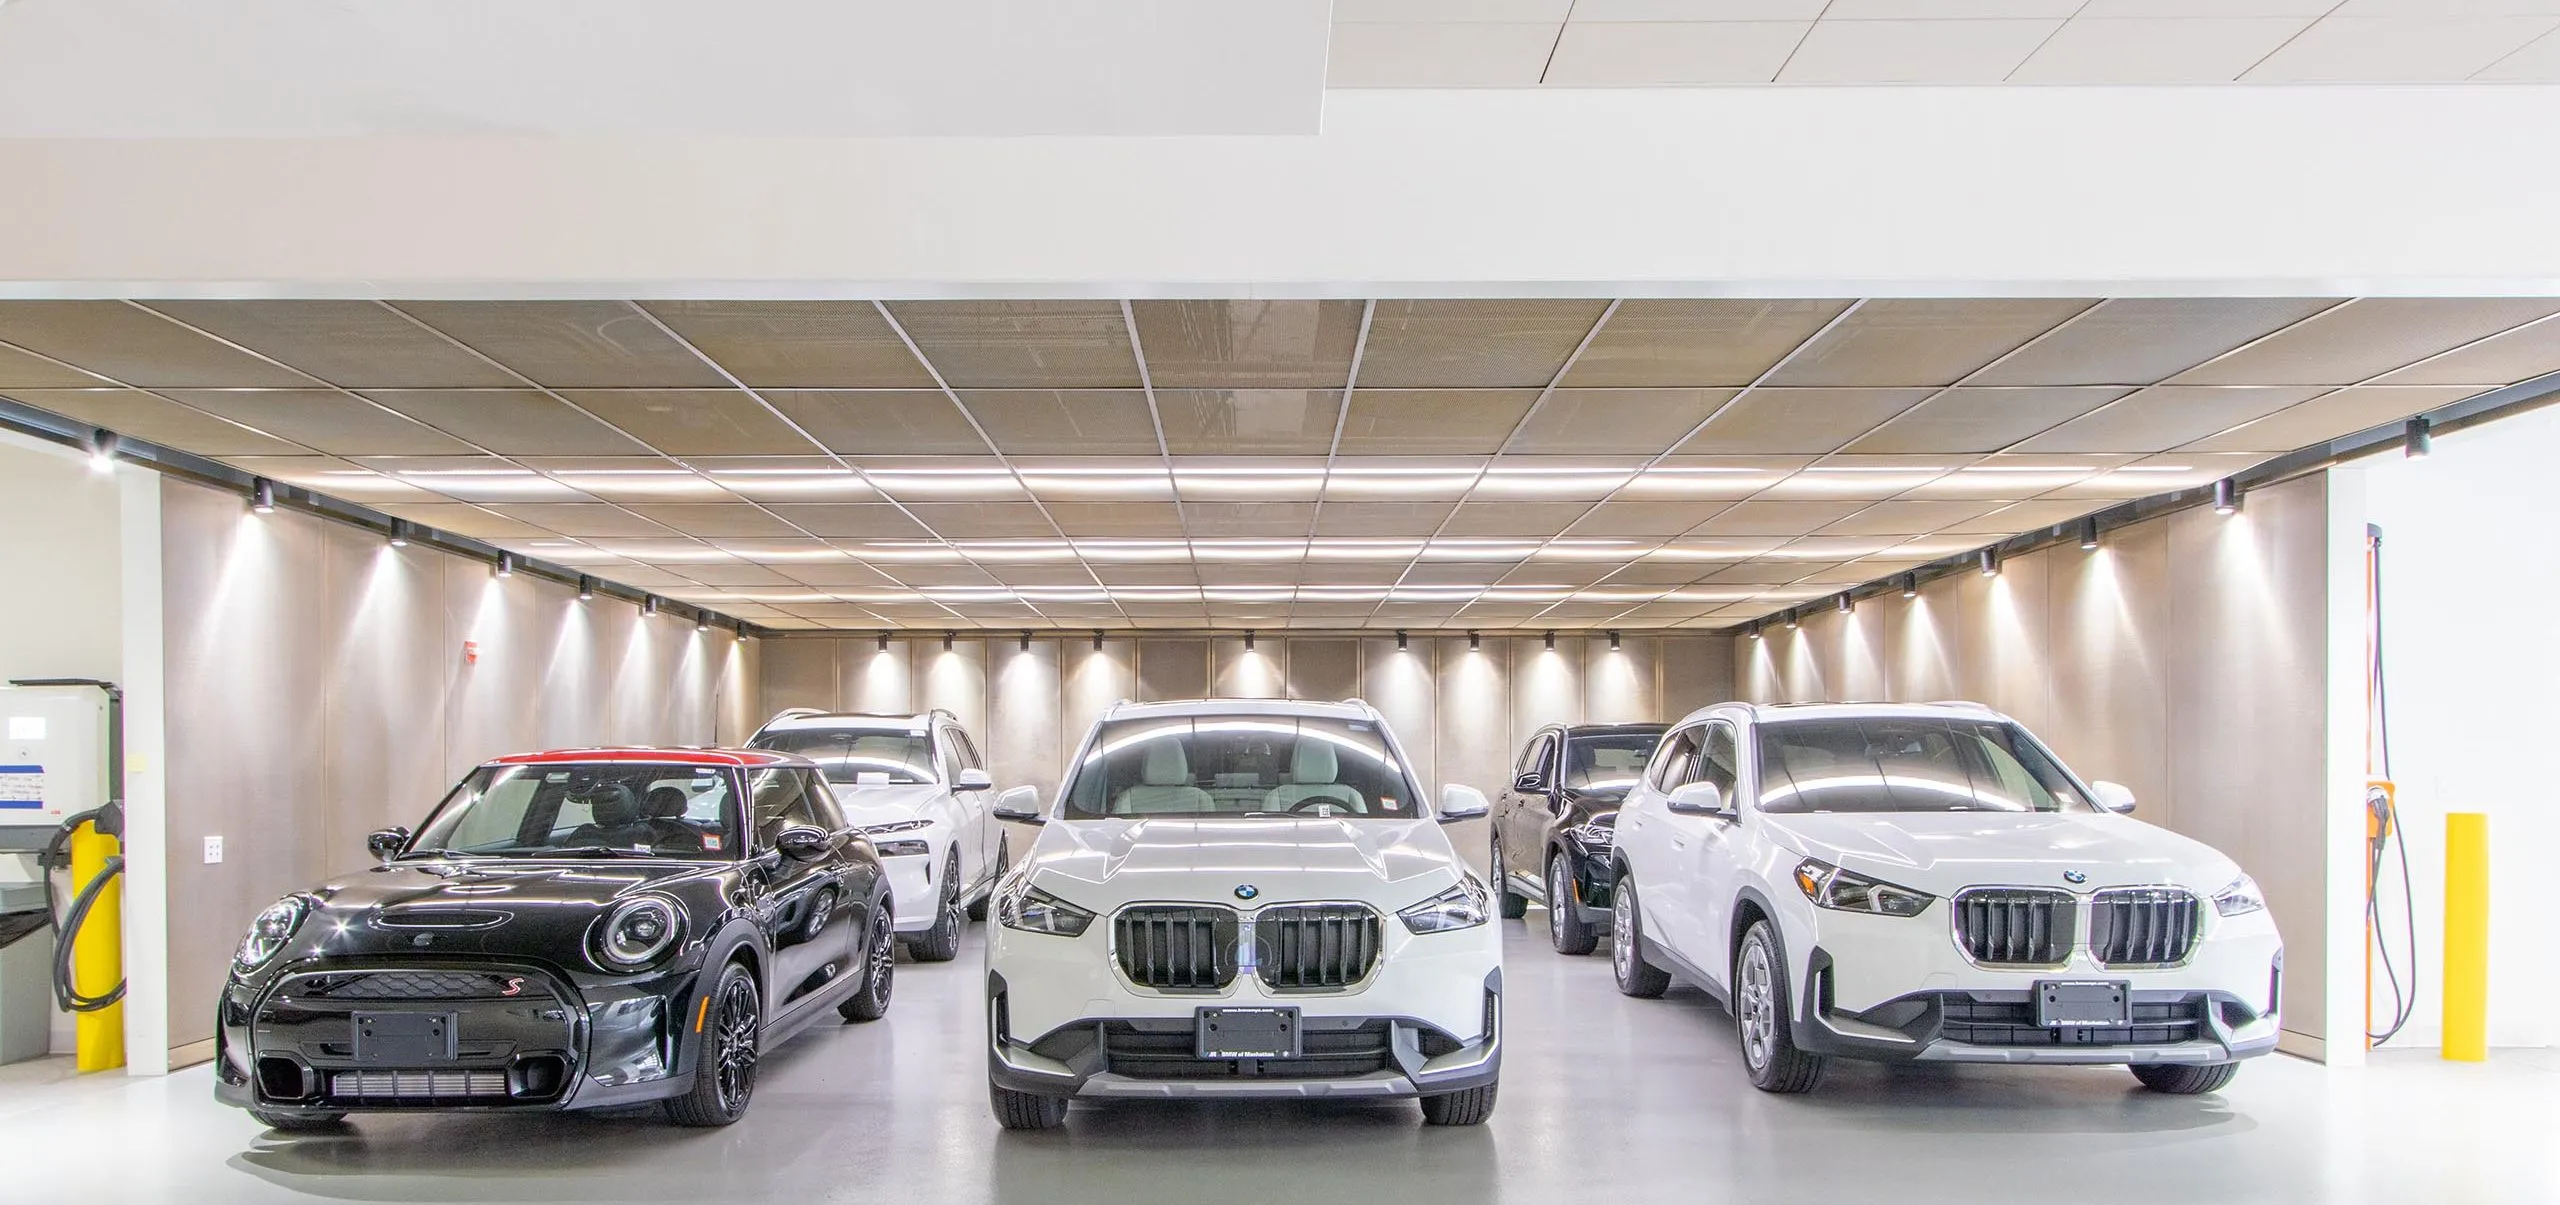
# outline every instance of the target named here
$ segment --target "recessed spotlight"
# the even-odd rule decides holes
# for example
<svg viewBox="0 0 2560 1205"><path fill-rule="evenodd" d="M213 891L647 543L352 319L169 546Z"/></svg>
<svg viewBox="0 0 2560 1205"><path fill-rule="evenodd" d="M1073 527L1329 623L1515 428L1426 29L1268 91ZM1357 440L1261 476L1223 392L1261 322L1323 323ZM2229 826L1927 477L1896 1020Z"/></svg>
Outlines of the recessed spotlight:
<svg viewBox="0 0 2560 1205"><path fill-rule="evenodd" d="M2213 508L2216 514L2227 516L2237 513L2241 506L2242 495L2236 479L2224 478L2215 483L2213 495Z"/></svg>
<svg viewBox="0 0 2560 1205"><path fill-rule="evenodd" d="M2101 545L2099 526L2095 515L2083 517L2079 525L2079 547L2085 551L2097 551Z"/></svg>
<svg viewBox="0 0 2560 1205"><path fill-rule="evenodd" d="M250 509L255 513L263 515L273 513L275 506L275 491L273 482L264 478L257 478L252 483Z"/></svg>
<svg viewBox="0 0 2560 1205"><path fill-rule="evenodd" d="M2404 454L2411 459L2423 459L2428 457L2432 450L2432 421L2424 417L2416 417L2408 420L2404 432Z"/></svg>

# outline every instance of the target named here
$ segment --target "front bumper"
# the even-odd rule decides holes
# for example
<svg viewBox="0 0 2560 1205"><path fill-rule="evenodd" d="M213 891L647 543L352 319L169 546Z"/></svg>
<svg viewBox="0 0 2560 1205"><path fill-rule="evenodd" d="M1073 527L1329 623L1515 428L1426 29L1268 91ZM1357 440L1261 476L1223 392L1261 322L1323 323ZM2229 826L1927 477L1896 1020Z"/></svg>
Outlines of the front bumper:
<svg viewBox="0 0 2560 1205"><path fill-rule="evenodd" d="M914 935L930 930L937 921L943 887L939 873L943 865L942 845L936 844L927 854L883 855L880 860L888 882L893 908L894 931L901 935Z"/></svg>
<svg viewBox="0 0 2560 1205"><path fill-rule="evenodd" d="M1875 1060L1992 1063L2128 1064L2217 1064L2253 1057L2274 1050L2278 1035L2282 984L2282 943L2264 911L2234 918L2213 917L2186 962L2173 967L2125 968L2098 965L2082 945L2059 967L2029 969L1975 965L1953 943L1941 900L1917 917L1899 918L1828 912L1817 917L1818 932L1788 936L1808 952L1793 967L1798 1016L1791 1035L1798 1046L1812 1052ZM2053 980L2121 981L2130 987L2131 1025L2042 1029L2034 1024L2032 995L2038 982Z"/></svg>
<svg viewBox="0 0 2560 1205"><path fill-rule="evenodd" d="M365 1112L546 1111L628 1105L679 1095L691 1087L692 1046L681 1039L690 1031L696 976L691 970L581 985L538 965L511 963L347 961L299 963L249 983L232 982L218 1004L215 1097L224 1103L286 1116ZM361 1049L359 1028L378 1035L399 1028L404 1035ZM457 990L455 984L485 980L485 990Z"/></svg>
<svg viewBox="0 0 2560 1205"><path fill-rule="evenodd" d="M1481 1086L1498 1076L1501 1048L1500 929L1489 923L1450 933L1414 935L1390 917L1374 971L1346 990L1271 991L1253 974L1240 974L1225 988L1213 991L1162 991L1133 986L1120 972L1111 947L1112 920L1105 915L1076 939L989 925L990 1079L999 1086L1041 1095L1098 1098L1386 1097L1428 1095ZM1200 1008L1296 1008L1306 1048L1298 1060L1202 1060L1192 1057L1197 1013Z"/></svg>

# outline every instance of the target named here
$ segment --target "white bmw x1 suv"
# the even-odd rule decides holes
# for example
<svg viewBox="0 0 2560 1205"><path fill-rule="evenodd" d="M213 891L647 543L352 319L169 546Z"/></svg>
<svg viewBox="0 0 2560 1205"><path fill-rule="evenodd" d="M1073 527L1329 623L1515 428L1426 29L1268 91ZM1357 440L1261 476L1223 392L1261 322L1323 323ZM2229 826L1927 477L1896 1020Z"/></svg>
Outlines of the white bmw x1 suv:
<svg viewBox="0 0 2560 1205"><path fill-rule="evenodd" d="M963 919L984 920L989 899L1010 858L1007 837L992 815L998 794L973 742L952 712L938 710L916 716L832 714L807 708L781 711L749 740L750 747L795 753L816 761L850 822L874 843L889 874L897 938L918 961L949 961L957 957ZM1037 800L1034 788L1016 787L1022 801Z"/></svg>
<svg viewBox="0 0 2560 1205"><path fill-rule="evenodd" d="M1231 700L1115 706L1088 735L1047 815L1008 815L1044 825L1029 854L999 887L987 958L991 1106L1001 1125L1017 1130L1060 1126L1071 1098L1413 1097L1433 1125L1477 1125L1493 1111L1500 1054L1501 947L1487 886L1462 862L1439 823L1486 814L1482 793L1450 785L1431 808L1381 715L1364 704Z"/></svg>
<svg viewBox="0 0 2560 1205"><path fill-rule="evenodd" d="M1631 996L1660 996L1675 971L1730 1005L1751 1082L1769 1092L1803 1092L1816 1084L1826 1057L1990 1063L2126 1064L2147 1088L2180 1095L2216 1090L2277 1040L2282 943L2255 885L2230 859L2200 843L2130 818L2131 794L2113 783L2084 784L2018 723L1974 704L1755 706L1729 703L1690 715L1666 737L1618 815L1611 946L1619 988Z"/></svg>

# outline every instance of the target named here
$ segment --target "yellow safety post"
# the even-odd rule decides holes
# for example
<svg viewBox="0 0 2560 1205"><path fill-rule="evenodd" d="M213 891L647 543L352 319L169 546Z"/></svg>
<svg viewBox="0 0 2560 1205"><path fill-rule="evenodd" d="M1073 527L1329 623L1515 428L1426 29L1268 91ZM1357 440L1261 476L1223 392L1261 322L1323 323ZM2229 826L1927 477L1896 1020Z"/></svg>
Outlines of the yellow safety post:
<svg viewBox="0 0 2560 1205"><path fill-rule="evenodd" d="M2447 1060L2484 1061L2487 1053L2488 944L2490 895L2487 816L2475 813L2450 813L2447 818L2442 1058Z"/></svg>
<svg viewBox="0 0 2560 1205"><path fill-rule="evenodd" d="M96 899L74 942L72 987L81 994L104 994L122 981L120 900L121 881L109 883ZM83 1073L120 1068L126 1063L120 1002L101 1010L76 1014L76 1069ZM72 890L76 893L102 873L108 860L120 853L120 841L87 824L70 841Z"/></svg>

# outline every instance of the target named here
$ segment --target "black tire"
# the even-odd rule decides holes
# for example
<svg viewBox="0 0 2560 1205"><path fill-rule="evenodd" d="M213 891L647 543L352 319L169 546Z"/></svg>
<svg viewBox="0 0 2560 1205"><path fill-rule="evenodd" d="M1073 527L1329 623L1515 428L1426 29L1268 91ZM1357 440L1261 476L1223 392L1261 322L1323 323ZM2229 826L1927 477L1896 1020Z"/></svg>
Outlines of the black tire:
<svg viewBox="0 0 2560 1205"><path fill-rule="evenodd" d="M1802 1093L1811 1089L1819 1082L1827 1060L1797 1048L1791 1040L1792 1002L1785 959L1770 923L1764 919L1752 923L1735 955L1732 1000L1746 1071L1754 1087L1776 1094Z"/></svg>
<svg viewBox="0 0 2560 1205"><path fill-rule="evenodd" d="M336 1131L344 1128L346 1115L342 1113L308 1114L286 1114L251 1107L248 1112L258 1122L273 1131L290 1134L304 1134Z"/></svg>
<svg viewBox="0 0 2560 1205"><path fill-rule="evenodd" d="M1597 927L1581 918L1578 895L1573 888L1571 862L1567 855L1559 852L1550 857L1546 878L1551 942L1558 953L1573 956L1588 955L1596 949L1598 938Z"/></svg>
<svg viewBox="0 0 2560 1205"><path fill-rule="evenodd" d="M949 856L943 875L943 884L933 928L905 939L910 953L918 962L948 962L957 958L964 913L960 901L959 860L956 850Z"/></svg>
<svg viewBox="0 0 2560 1205"><path fill-rule="evenodd" d="M2196 1095L2217 1091L2227 1086L2236 1076L2239 1066L2236 1062L2217 1064L2136 1064L2128 1067L2132 1074L2151 1092L2173 1095Z"/></svg>
<svg viewBox="0 0 2560 1205"><path fill-rule="evenodd" d="M1490 848L1489 866L1493 889L1497 899L1499 915L1502 919L1520 919L1525 917L1528 905L1527 899L1511 890L1508 879L1508 872L1499 838L1495 837Z"/></svg>
<svg viewBox="0 0 2560 1205"><path fill-rule="evenodd" d="M1422 1096L1420 1103L1425 1123L1434 1126L1475 1126L1486 1122L1494 1112L1498 1084L1488 1083L1483 1085L1455 1092Z"/></svg>
<svg viewBox="0 0 2560 1205"><path fill-rule="evenodd" d="M1646 961L1643 952L1641 924L1633 878L1622 869L1615 889L1611 933L1613 971L1619 990L1626 996L1645 999L1660 998L1672 983L1670 973Z"/></svg>
<svg viewBox="0 0 2560 1205"><path fill-rule="evenodd" d="M1063 1097L1044 1096L1012 1090L990 1083L989 1087L991 1108L997 1121L1003 1129L1015 1131L1041 1131L1057 1129L1064 1124L1069 1101Z"/></svg>
<svg viewBox="0 0 2560 1205"><path fill-rule="evenodd" d="M753 975L741 963L731 962L722 969L712 992L691 1090L663 1102L668 1119L679 1125L705 1128L727 1126L742 1118L751 1102L757 1078L763 1020L761 993Z"/></svg>
<svg viewBox="0 0 2560 1205"><path fill-rule="evenodd" d="M894 984L895 948L893 915L888 897L884 896L875 904L869 934L862 954L866 965L864 984L859 991L838 1005L839 1015L849 1022L868 1022L880 1019L888 1011Z"/></svg>
<svg viewBox="0 0 2560 1205"><path fill-rule="evenodd" d="M972 922L985 922L989 916L996 883L1000 881L1009 868L1009 836L1000 836L995 864L991 872L987 875L984 890L968 906L966 912L967 919Z"/></svg>

